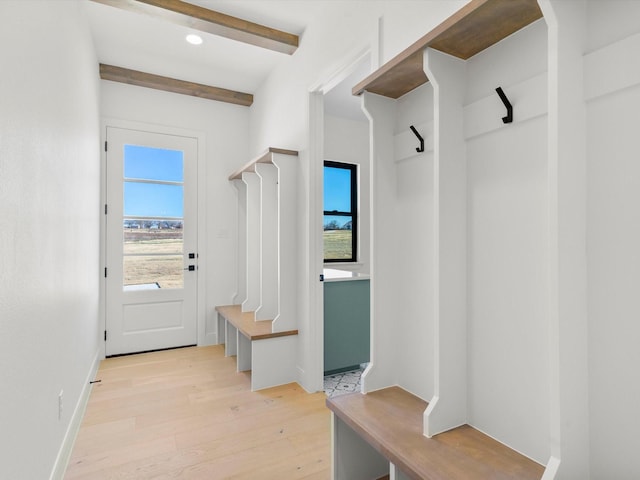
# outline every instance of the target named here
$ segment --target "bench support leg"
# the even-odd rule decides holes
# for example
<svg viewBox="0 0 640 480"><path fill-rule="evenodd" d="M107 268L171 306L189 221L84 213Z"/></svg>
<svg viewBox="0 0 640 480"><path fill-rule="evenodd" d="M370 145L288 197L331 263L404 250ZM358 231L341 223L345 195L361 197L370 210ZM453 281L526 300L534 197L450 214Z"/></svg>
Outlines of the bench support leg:
<svg viewBox="0 0 640 480"><path fill-rule="evenodd" d="M240 372L251 370L252 352L252 348L251 341L246 337L238 332L237 353L237 371Z"/></svg>
<svg viewBox="0 0 640 480"><path fill-rule="evenodd" d="M390 463L346 424L332 412L332 480L367 480L380 478L390 473Z"/></svg>
<svg viewBox="0 0 640 480"><path fill-rule="evenodd" d="M237 355L237 343L238 331L230 322L226 321L225 324L225 357Z"/></svg>

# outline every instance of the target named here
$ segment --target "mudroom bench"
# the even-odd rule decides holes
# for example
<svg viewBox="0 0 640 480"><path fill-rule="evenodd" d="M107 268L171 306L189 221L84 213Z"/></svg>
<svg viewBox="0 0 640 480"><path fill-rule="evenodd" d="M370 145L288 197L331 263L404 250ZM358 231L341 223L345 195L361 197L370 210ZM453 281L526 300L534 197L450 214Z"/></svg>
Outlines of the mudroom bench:
<svg viewBox="0 0 640 480"><path fill-rule="evenodd" d="M393 480L415 479L420 480L486 480L490 479L539 480L543 475L544 467L468 425L464 425L431 438L423 436L423 414L427 406L426 402L398 387L391 387L365 394L357 393L343 395L327 399L327 406L332 412L333 480L368 480L386 478Z"/></svg>
<svg viewBox="0 0 640 480"><path fill-rule="evenodd" d="M251 370L251 388L254 391L295 381L295 354L297 330L292 330L273 332L273 320L256 321L254 312L243 312L240 305L215 306L218 318L218 341L225 344L225 356L236 356L238 372Z"/></svg>

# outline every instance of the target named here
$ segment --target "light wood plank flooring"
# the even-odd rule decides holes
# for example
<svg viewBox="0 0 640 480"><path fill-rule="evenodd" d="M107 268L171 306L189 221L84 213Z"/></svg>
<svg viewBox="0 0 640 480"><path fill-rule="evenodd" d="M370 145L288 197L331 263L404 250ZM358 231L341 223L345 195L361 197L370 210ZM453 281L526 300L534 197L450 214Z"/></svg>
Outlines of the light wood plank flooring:
<svg viewBox="0 0 640 480"><path fill-rule="evenodd" d="M204 479L330 479L330 411L325 407L325 393L308 394L296 383L251 393L249 373L236 373L235 358L224 358L224 346L188 348L108 359L102 362L97 377L102 381L94 386L64 479L154 479L159 478Z"/></svg>

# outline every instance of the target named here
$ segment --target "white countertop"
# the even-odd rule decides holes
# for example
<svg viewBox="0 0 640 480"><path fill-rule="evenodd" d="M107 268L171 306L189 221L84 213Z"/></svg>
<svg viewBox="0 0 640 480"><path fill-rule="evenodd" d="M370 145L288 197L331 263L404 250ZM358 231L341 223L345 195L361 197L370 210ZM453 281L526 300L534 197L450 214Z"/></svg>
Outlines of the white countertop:
<svg viewBox="0 0 640 480"><path fill-rule="evenodd" d="M354 272L339 270L335 269L325 268L323 269L324 281L327 282L343 281L364 280L369 280L371 275Z"/></svg>

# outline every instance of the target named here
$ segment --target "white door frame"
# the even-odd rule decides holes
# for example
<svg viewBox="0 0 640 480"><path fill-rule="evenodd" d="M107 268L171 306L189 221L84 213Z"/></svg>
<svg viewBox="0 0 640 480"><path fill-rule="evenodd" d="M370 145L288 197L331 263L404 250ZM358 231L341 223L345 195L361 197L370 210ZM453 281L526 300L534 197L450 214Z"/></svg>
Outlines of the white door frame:
<svg viewBox="0 0 640 480"><path fill-rule="evenodd" d="M204 132L177 127L139 122L106 117L101 120L101 180L100 203L102 211L100 226L100 290L99 313L101 327L99 331L101 336L106 329L106 282L104 274L106 263L106 216L103 209L106 204L107 185L106 168L106 154L105 147L107 127L111 127L135 130L142 130L161 134L192 137L197 139L197 167L198 171L197 180L197 219L198 223L197 248L199 259L197 273L197 299L196 303L197 321L197 342L198 346L216 343L215 339L209 338L206 334L206 266L208 255L206 237L206 199L207 195L206 182L206 147L205 142L206 136ZM106 355L106 343L101 337L100 342L100 355L103 360Z"/></svg>
<svg viewBox="0 0 640 480"><path fill-rule="evenodd" d="M361 62L372 55L372 48L368 46L347 56L345 61L329 76L313 85L309 90L309 175L311 180L309 200L309 270L310 274L309 285L309 309L310 341L308 347L311 352L311 360L306 378L301 381L308 391L322 391L324 378L324 323L323 284L318 280L324 269L324 251L322 231L323 219L323 190L324 140L324 95L354 72Z"/></svg>

